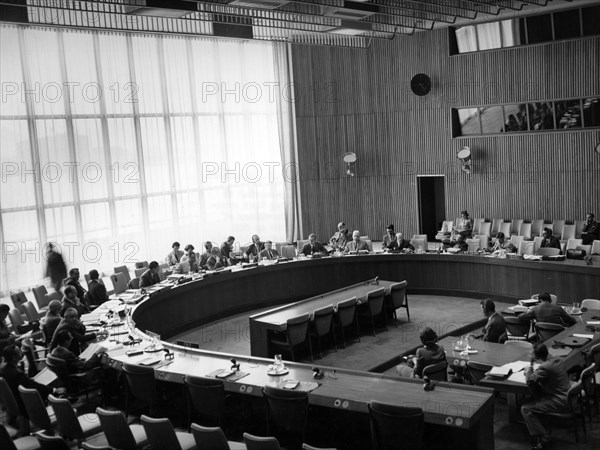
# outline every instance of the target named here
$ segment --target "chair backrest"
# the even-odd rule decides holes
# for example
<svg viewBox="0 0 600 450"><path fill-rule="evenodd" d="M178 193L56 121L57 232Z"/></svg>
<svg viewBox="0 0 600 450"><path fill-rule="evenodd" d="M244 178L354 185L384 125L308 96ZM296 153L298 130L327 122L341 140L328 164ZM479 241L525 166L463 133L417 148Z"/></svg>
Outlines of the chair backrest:
<svg viewBox="0 0 600 450"><path fill-rule="evenodd" d="M374 401L371 401L368 405L371 428L371 437L373 449L379 450L397 448L418 449L422 448L424 425L424 414L421 408L400 406L386 404Z"/></svg>
<svg viewBox="0 0 600 450"><path fill-rule="evenodd" d="M582 236L583 229L585 225L586 221L584 220L577 220L579 221L575 221L575 238L581 238Z"/></svg>
<svg viewBox="0 0 600 450"><path fill-rule="evenodd" d="M534 242L532 241L521 241L518 247L518 254L521 255L533 255L534 253Z"/></svg>
<svg viewBox="0 0 600 450"><path fill-rule="evenodd" d="M56 357L49 354L46 358L46 362L49 369L56 374L60 382L67 386L67 388L71 386L72 382L65 360Z"/></svg>
<svg viewBox="0 0 600 450"><path fill-rule="evenodd" d="M28 301L29 302L24 303L23 306L24 311L27 318L29 322L37 322L41 319L40 318L39 314L34 304L33 303Z"/></svg>
<svg viewBox="0 0 600 450"><path fill-rule="evenodd" d="M297 241L297 250L299 254L302 250L305 244L309 242L310 241L306 239L302 239Z"/></svg>
<svg viewBox="0 0 600 450"><path fill-rule="evenodd" d="M545 247L541 248L537 248L536 254L543 256L556 256L560 254L560 249L555 248L551 247Z"/></svg>
<svg viewBox="0 0 600 450"><path fill-rule="evenodd" d="M504 223L504 219L492 219L490 231L490 235L495 237L500 230L500 228L501 224Z"/></svg>
<svg viewBox="0 0 600 450"><path fill-rule="evenodd" d="M572 414L579 414L582 403L582 395L583 385L581 381L572 385L567 394L567 406L569 410Z"/></svg>
<svg viewBox="0 0 600 450"><path fill-rule="evenodd" d="M523 222L521 225L517 234L524 237L524 239L528 239L527 240L531 239L531 235L532 223L528 222Z"/></svg>
<svg viewBox="0 0 600 450"><path fill-rule="evenodd" d="M130 391L136 398L148 402L152 402L156 394L156 383L153 368L127 363L123 363L122 368L126 376Z"/></svg>
<svg viewBox="0 0 600 450"><path fill-rule="evenodd" d="M17 448L6 428L3 424L0 424L0 447L4 450L17 450Z"/></svg>
<svg viewBox="0 0 600 450"><path fill-rule="evenodd" d="M551 299L551 303L553 304L557 304L558 300L558 299L557 295L553 294L549 294ZM531 299L539 300L539 294L533 294L531 297Z"/></svg>
<svg viewBox="0 0 600 450"><path fill-rule="evenodd" d="M552 227L553 235L559 239L562 235L563 228L565 224L565 220L554 220L552 223Z"/></svg>
<svg viewBox="0 0 600 450"><path fill-rule="evenodd" d="M114 272L115 274L120 273L122 273L124 277L125 281L125 283L127 283L131 280L129 272L128 267L124 265L122 266L114 267Z"/></svg>
<svg viewBox="0 0 600 450"><path fill-rule="evenodd" d="M131 279L128 284L128 287L131 289L139 289L140 287L140 278L136 276L136 277Z"/></svg>
<svg viewBox="0 0 600 450"><path fill-rule="evenodd" d="M4 407L6 409L7 413L15 417L18 417L22 415L18 404L9 385L3 377L0 377L0 402Z"/></svg>
<svg viewBox="0 0 600 450"><path fill-rule="evenodd" d="M296 255L296 248L292 245L283 245L280 252L281 256L289 259L293 259ZM298 250L301 251L301 249Z"/></svg>
<svg viewBox="0 0 600 450"><path fill-rule="evenodd" d="M21 291L10 295L13 306L22 313L24 312L22 309L22 305L28 301L26 297L24 292Z"/></svg>
<svg viewBox="0 0 600 450"><path fill-rule="evenodd" d="M540 248L541 244L543 240L543 237L537 236L538 237L534 237L533 241L534 245L534 254L538 254L537 253Z"/></svg>
<svg viewBox="0 0 600 450"><path fill-rule="evenodd" d="M365 239L364 241L367 245L369 249L369 252L373 252L373 247L372 240L370 239Z"/></svg>
<svg viewBox="0 0 600 450"><path fill-rule="evenodd" d="M90 285L91 279L89 275L89 273L85 273L84 276L85 281L88 289L89 291L89 287Z"/></svg>
<svg viewBox="0 0 600 450"><path fill-rule="evenodd" d="M472 233L475 234L479 234L480 226L484 221L485 223L485 218L474 218L473 221L473 226Z"/></svg>
<svg viewBox="0 0 600 450"><path fill-rule="evenodd" d="M527 338L530 328L530 321L524 322L520 320L516 317L504 317L506 325L506 330L509 338L519 338L523 339Z"/></svg>
<svg viewBox="0 0 600 450"><path fill-rule="evenodd" d="M159 277L161 281L164 281L167 277L167 276L172 274L172 272L169 268L168 264L164 263L160 264L159 265Z"/></svg>
<svg viewBox="0 0 600 450"><path fill-rule="evenodd" d="M513 235L518 235L519 233L520 228L523 222L523 219L512 219L511 221L510 234Z"/></svg>
<svg viewBox="0 0 600 450"><path fill-rule="evenodd" d="M249 434L245 432L243 435L244 441L246 445L247 450L281 450L278 440L274 437L261 437Z"/></svg>
<svg viewBox="0 0 600 450"><path fill-rule="evenodd" d="M49 404L51 405L57 420L57 429L62 436L69 439L80 439L84 437L84 434L76 414L68 399L64 398L58 398L51 394L48 397Z"/></svg>
<svg viewBox="0 0 600 450"><path fill-rule="evenodd" d="M446 381L447 379L447 361L440 361L440 362L426 366L423 370L422 374L423 378L426 376L431 380Z"/></svg>
<svg viewBox="0 0 600 450"><path fill-rule="evenodd" d="M307 337L308 330L309 324L310 316L308 313L295 317L291 318L287 320L287 335L288 343L293 346L297 345L305 341Z"/></svg>
<svg viewBox="0 0 600 450"><path fill-rule="evenodd" d="M406 280L393 284L390 286L392 307L396 309L405 305L406 299L407 281Z"/></svg>
<svg viewBox="0 0 600 450"><path fill-rule="evenodd" d="M142 414L141 421L147 436L151 448L158 449L181 450L181 446L178 440L171 422L168 418L152 418Z"/></svg>
<svg viewBox="0 0 600 450"><path fill-rule="evenodd" d="M582 245L582 239L577 239L571 238L567 240L566 246L566 250L572 249L576 249L577 247Z"/></svg>
<svg viewBox="0 0 600 450"><path fill-rule="evenodd" d="M146 270L148 270L147 268L143 267L141 268L136 268L134 271L135 277L139 278Z"/></svg>
<svg viewBox="0 0 600 450"><path fill-rule="evenodd" d="M329 305L318 309L313 312L313 322L316 333L319 336L323 336L329 333L331 330L333 320L334 310L333 305Z"/></svg>
<svg viewBox="0 0 600 450"><path fill-rule="evenodd" d="M531 342L523 340L508 340L504 342L504 345L509 345L509 346L522 348L524 351L533 349L533 345Z"/></svg>
<svg viewBox="0 0 600 450"><path fill-rule="evenodd" d="M114 292L115 294L119 294L126 291L127 289L127 284L128 282L122 272L118 272L111 275L110 274L110 279L113 285Z"/></svg>
<svg viewBox="0 0 600 450"><path fill-rule="evenodd" d="M349 325L354 322L356 313L357 301L356 297L352 297L352 298L342 301L337 304L337 316L341 327L345 327Z"/></svg>
<svg viewBox="0 0 600 450"><path fill-rule="evenodd" d="M31 338L26 338L21 341L21 350L27 362L28 367L27 372L28 376L31 377L35 376L39 371L38 366L41 362L36 361L36 352L35 345Z"/></svg>
<svg viewBox="0 0 600 450"><path fill-rule="evenodd" d="M506 238L509 238L511 234L510 232L511 224L510 222L504 222L500 225L499 232L505 233L504 234Z"/></svg>
<svg viewBox="0 0 600 450"><path fill-rule="evenodd" d="M452 229L452 221L443 221L442 224L441 228L439 231L439 233L450 233Z"/></svg>
<svg viewBox="0 0 600 450"><path fill-rule="evenodd" d="M475 253L479 250L481 243L480 239L469 239L471 238L465 240L468 246L468 252L471 253Z"/></svg>
<svg viewBox="0 0 600 450"><path fill-rule="evenodd" d="M24 324L25 323L21 314L20 311L15 308L14 308L9 311L9 319L12 325L14 330L17 331L17 327Z"/></svg>
<svg viewBox="0 0 600 450"><path fill-rule="evenodd" d="M41 450L69 450L71 448L67 442L63 437L59 436L50 435L43 432L38 432L34 434L38 442Z"/></svg>
<svg viewBox="0 0 600 450"><path fill-rule="evenodd" d="M580 382L587 397L588 395L590 399L594 399L594 390L597 389L595 381L596 367L596 363L592 363L582 371L580 377Z"/></svg>
<svg viewBox="0 0 600 450"><path fill-rule="evenodd" d="M416 234L412 236L411 243L415 248L415 250L419 251L419 246L425 253L428 249L428 236L425 234Z"/></svg>
<svg viewBox="0 0 600 450"><path fill-rule="evenodd" d="M195 423L191 424L191 431L194 437L196 444L198 450L229 450L230 448L226 436L220 427L204 427Z"/></svg>
<svg viewBox="0 0 600 450"><path fill-rule="evenodd" d="M20 385L18 389L29 418L30 422L37 428L51 432L53 428L51 422L48 412L40 394L36 389L32 389L26 388Z"/></svg>
<svg viewBox="0 0 600 450"><path fill-rule="evenodd" d="M542 235L542 233L544 226L544 220L542 219L535 219L531 221L531 233L532 237L538 237Z"/></svg>
<svg viewBox="0 0 600 450"><path fill-rule="evenodd" d="M562 325L552 323L544 322L535 322L535 328L537 333L540 341L546 341L550 339L561 332L565 329Z"/></svg>
<svg viewBox="0 0 600 450"><path fill-rule="evenodd" d="M575 239L576 235L575 231L576 225L574 224L565 224L563 227L561 237L560 239L563 240Z"/></svg>
<svg viewBox="0 0 600 450"><path fill-rule="evenodd" d="M479 234L474 236L475 239L479 239L480 242L479 247L481 249L485 249L488 247L490 238L488 234Z"/></svg>
<svg viewBox="0 0 600 450"><path fill-rule="evenodd" d="M61 301L64 295L60 292L54 291L50 293L46 293L42 298L41 301L36 301L39 310L41 311L46 308L52 300L57 300Z"/></svg>
<svg viewBox="0 0 600 450"><path fill-rule="evenodd" d="M42 303L44 302L44 295L48 293L47 289L44 285L40 285L33 288L32 289L33 294L38 306Z"/></svg>
<svg viewBox="0 0 600 450"><path fill-rule="evenodd" d="M600 255L600 240L595 240L592 242L591 253L593 255Z"/></svg>
<svg viewBox="0 0 600 450"><path fill-rule="evenodd" d="M585 308L588 310L600 310L600 300L596 299L583 299L581 303L581 308Z"/></svg>
<svg viewBox="0 0 600 450"><path fill-rule="evenodd" d="M98 415L102 429L110 446L122 450L136 450L136 441L124 415L121 411L111 411L98 407L96 410L96 414Z"/></svg>
<svg viewBox="0 0 600 450"><path fill-rule="evenodd" d="M367 297L367 301L370 312L373 316L380 314L383 308L385 292L384 288L381 288L368 292Z"/></svg>
<svg viewBox="0 0 600 450"><path fill-rule="evenodd" d="M268 385L263 387L263 395L266 403L268 424L270 433L276 436L280 433L287 433L303 435L307 419L308 409L308 393L304 391L287 390L274 387Z"/></svg>
<svg viewBox="0 0 600 450"><path fill-rule="evenodd" d="M135 263L135 267L136 269L147 268L145 269L149 268L149 264L148 261L140 261Z"/></svg>
<svg viewBox="0 0 600 450"><path fill-rule="evenodd" d="M481 222L477 233L474 232L473 235L477 234L482 235L490 235L491 231L491 222Z"/></svg>
<svg viewBox="0 0 600 450"><path fill-rule="evenodd" d="M483 363L469 360L467 363L468 370L473 384L478 384L481 379L485 378L487 372L492 369L493 365Z"/></svg>
<svg viewBox="0 0 600 450"><path fill-rule="evenodd" d="M519 247L520 243L524 241L524 237L523 236L513 235L510 238L510 242L517 248Z"/></svg>
<svg viewBox="0 0 600 450"><path fill-rule="evenodd" d="M202 425L220 426L222 421L225 408L225 394L223 381L218 379L201 377L186 375L184 381L188 391L190 403L196 414L193 415L194 419L199 419Z"/></svg>

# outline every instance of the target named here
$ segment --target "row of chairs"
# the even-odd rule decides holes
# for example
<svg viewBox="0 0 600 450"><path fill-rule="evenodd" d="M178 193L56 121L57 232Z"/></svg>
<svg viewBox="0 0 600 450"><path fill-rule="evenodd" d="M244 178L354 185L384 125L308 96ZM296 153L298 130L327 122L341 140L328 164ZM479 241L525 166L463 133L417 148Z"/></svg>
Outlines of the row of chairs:
<svg viewBox="0 0 600 450"><path fill-rule="evenodd" d="M274 333L270 340L271 349L280 349L289 353L292 360L296 361L296 347L307 343L311 360L313 360L313 354L311 336L316 337L319 347L319 353L322 358L323 352L321 339L330 334L337 351L337 340L335 334L336 324L342 334L342 345L345 349L346 341L345 330L354 325L356 339L360 340L359 316L365 316L370 322L373 335L376 336L376 328L375 319L381 316L387 330L388 316L388 311L392 316L397 328L397 309L406 308L408 321L410 322L410 316L408 298L406 293L407 285L406 280L390 285L390 295L386 298L384 288L376 289L368 293L365 308L358 308L356 296L340 302L335 306L329 305L314 311L312 315L308 313L288 319L286 325L286 331L279 333Z"/></svg>
<svg viewBox="0 0 600 450"><path fill-rule="evenodd" d="M549 255L560 254L561 250L553 248L541 248L542 237L535 237L532 241L526 240L525 236L512 235L509 239L516 249L519 255L532 254L538 254ZM585 250L587 255L600 255L600 240L593 241L592 245L583 245L582 239L570 239L565 242L561 243L561 249L565 252L570 249L575 249L579 248ZM489 235L476 234L473 238L465 239L469 247L468 251L473 253L488 248Z"/></svg>

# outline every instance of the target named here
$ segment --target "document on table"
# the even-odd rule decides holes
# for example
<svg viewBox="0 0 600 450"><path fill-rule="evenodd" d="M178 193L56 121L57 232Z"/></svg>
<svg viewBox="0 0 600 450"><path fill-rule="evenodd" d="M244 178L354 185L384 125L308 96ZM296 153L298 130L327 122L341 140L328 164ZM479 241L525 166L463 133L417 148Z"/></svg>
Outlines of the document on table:
<svg viewBox="0 0 600 450"><path fill-rule="evenodd" d="M514 372L508 377L508 381L510 381L525 384L526 382L525 373L525 369L530 366L530 362L524 361L515 361L517 362L507 363L503 367L509 366ZM538 368L540 364L534 363L533 367L535 371Z"/></svg>

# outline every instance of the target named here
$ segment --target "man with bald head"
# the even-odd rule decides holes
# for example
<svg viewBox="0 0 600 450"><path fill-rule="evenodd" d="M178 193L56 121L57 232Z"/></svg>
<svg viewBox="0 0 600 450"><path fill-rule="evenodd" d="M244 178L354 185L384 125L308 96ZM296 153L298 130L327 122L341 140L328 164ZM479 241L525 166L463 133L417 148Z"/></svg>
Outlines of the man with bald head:
<svg viewBox="0 0 600 450"><path fill-rule="evenodd" d="M335 249L344 250L346 245L351 239L349 231L344 222L340 222L338 225L338 230L330 239L330 245Z"/></svg>
<svg viewBox="0 0 600 450"><path fill-rule="evenodd" d="M315 233L311 233L309 236L309 242L305 244L300 252L306 256L318 254L316 255L325 255L328 253L326 248L322 244L316 240L317 237Z"/></svg>
<svg viewBox="0 0 600 450"><path fill-rule="evenodd" d="M369 248L368 244L364 241L360 239L360 230L354 230L352 234L352 241L348 242L345 248L344 253L352 253L356 254L361 253L369 253Z"/></svg>
<svg viewBox="0 0 600 450"><path fill-rule="evenodd" d="M257 259L261 251L264 250L264 243L260 241L260 237L256 234L252 236L252 243L247 249L244 253L246 260L250 260L251 258L255 260Z"/></svg>

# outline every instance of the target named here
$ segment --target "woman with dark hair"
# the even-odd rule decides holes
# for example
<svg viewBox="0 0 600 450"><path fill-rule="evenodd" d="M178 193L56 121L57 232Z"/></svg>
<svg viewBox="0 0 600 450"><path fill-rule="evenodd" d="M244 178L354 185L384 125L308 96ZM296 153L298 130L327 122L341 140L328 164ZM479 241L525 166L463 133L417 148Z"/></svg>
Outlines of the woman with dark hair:
<svg viewBox="0 0 600 450"><path fill-rule="evenodd" d="M194 245L188 244L184 249L186 253L184 255L181 259L181 264L186 263L189 268L189 271L198 272L199 268L198 259L196 254L194 251Z"/></svg>
<svg viewBox="0 0 600 450"><path fill-rule="evenodd" d="M173 266L178 264L181 260L184 254L184 252L180 250L180 243L175 241L172 245L172 252L167 255L167 263L169 266Z"/></svg>
<svg viewBox="0 0 600 450"><path fill-rule="evenodd" d="M396 368L398 375L405 377L411 377L422 378L423 369L429 365L445 361L445 351L442 345L437 343L438 336L432 328L427 327L420 333L420 339L424 347L417 349L415 356L408 357L406 363L399 364Z"/></svg>

